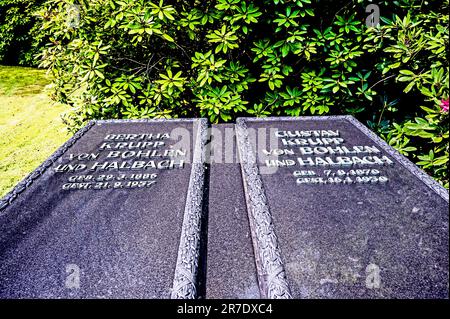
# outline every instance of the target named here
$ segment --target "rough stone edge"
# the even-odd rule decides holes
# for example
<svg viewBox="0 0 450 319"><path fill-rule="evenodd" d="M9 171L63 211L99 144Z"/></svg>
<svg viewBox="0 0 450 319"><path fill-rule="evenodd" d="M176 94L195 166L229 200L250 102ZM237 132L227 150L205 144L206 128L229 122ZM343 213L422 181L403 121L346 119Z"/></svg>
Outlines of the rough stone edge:
<svg viewBox="0 0 450 319"><path fill-rule="evenodd" d="M256 161L248 136L247 126L244 119L238 119L236 122L236 136L241 167L248 213L250 224L257 268L260 290L262 297L273 299L288 299L292 298L287 280L280 250L274 226Z"/></svg>
<svg viewBox="0 0 450 319"><path fill-rule="evenodd" d="M34 181L44 174L46 170L50 167L72 146L85 134L96 124L96 121L90 121L89 123L78 131L68 140L61 146L46 160L32 172L20 182L8 193L0 200L0 217L5 209L17 198L19 194L23 193L26 189L30 187Z"/></svg>
<svg viewBox="0 0 450 319"><path fill-rule="evenodd" d="M199 119L194 121L197 126L197 131L196 136L188 191L187 195L180 239L171 295L171 299L193 299L197 298L198 272L199 259L200 255L201 235L202 207L205 170L206 146L208 135L208 123L206 119Z"/></svg>
<svg viewBox="0 0 450 319"><path fill-rule="evenodd" d="M403 166L415 176L447 202L449 202L449 192L429 175L418 167L411 161L389 145L377 135L369 129L366 126L351 115L336 116L324 116L286 117L253 118L242 118L247 121L254 122L288 121L311 120L319 121L336 120L347 120L361 131L368 137L377 144L387 153L399 162Z"/></svg>

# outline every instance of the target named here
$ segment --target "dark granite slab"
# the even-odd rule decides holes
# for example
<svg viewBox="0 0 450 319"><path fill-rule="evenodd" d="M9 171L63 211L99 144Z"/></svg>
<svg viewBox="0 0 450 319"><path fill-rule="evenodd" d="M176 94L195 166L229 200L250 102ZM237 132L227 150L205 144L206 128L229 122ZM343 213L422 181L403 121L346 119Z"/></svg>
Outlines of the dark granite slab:
<svg viewBox="0 0 450 319"><path fill-rule="evenodd" d="M448 192L408 160L399 154L352 117L338 117L238 119L237 124L238 141L250 220L261 287L266 297L277 298L448 298L449 209ZM314 131L334 147L347 147L346 152L361 152L356 154L318 154L327 150L323 148L317 149L315 154L305 147L314 147L314 141L307 141L307 133L294 131ZM348 159L337 159L338 156L349 157L353 165L331 167L331 163L346 163ZM279 160L278 167L267 167L267 160ZM264 156L264 150L285 150ZM289 133L299 139L285 138L283 146L282 136ZM338 140L332 140L333 131L338 131ZM352 156L360 158L371 155L362 162ZM330 161L314 159L330 157Z"/></svg>
<svg viewBox="0 0 450 319"><path fill-rule="evenodd" d="M234 125L230 124L212 125L211 136L211 153L208 210L208 230L206 288L206 298L222 299L227 298L239 299L252 298L260 298L254 257L242 180L237 153Z"/></svg>
<svg viewBox="0 0 450 319"><path fill-rule="evenodd" d="M92 122L78 133L0 202L0 298L196 298L204 176L204 163L207 120L144 120L140 121L102 121ZM111 151L120 151L125 158L115 158ZM138 158L137 151L155 151L160 153L141 153ZM86 157L81 154L98 154L98 158ZM128 134L154 134L142 137ZM80 170L71 172L63 171L68 168ZM165 138L155 134L170 134ZM106 171L105 161L111 166ZM113 165L125 165L119 169Z"/></svg>

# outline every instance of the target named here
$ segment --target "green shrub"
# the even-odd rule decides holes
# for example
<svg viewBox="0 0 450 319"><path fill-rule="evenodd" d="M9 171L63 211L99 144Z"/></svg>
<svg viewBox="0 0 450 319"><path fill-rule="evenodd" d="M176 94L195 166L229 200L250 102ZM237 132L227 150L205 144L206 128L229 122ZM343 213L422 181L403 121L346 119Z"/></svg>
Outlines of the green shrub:
<svg viewBox="0 0 450 319"><path fill-rule="evenodd" d="M4 64L19 65L37 65L36 61L34 57L40 50L44 43L43 35L40 31L40 25L37 23L38 19L35 13L43 4L45 0L0 0L0 62Z"/></svg>
<svg viewBox="0 0 450 319"><path fill-rule="evenodd" d="M446 10L428 12L422 7L417 6L409 9L408 14L401 18L397 16L390 20L385 18L380 29L368 29L368 35L365 39L366 44L365 48L377 57L376 69L380 76L390 80L385 85L393 85L397 91L390 90L389 94L399 102L384 100L382 107L378 109L378 121L371 123L373 128L379 131L389 143L406 156L410 152L415 152L416 162L448 188L449 132L448 112L449 90L449 64L447 58L449 31L448 27L449 17ZM448 8L448 0L444 7Z"/></svg>
<svg viewBox="0 0 450 319"><path fill-rule="evenodd" d="M256 2L241 0L192 1L108 0L79 1L79 23L69 23L68 13L75 2L67 0L49 0L40 12L49 42L42 54L42 66L51 69L54 75L55 98L70 105L73 109L65 119L71 128L76 129L90 119L107 118L207 117L213 122L233 121L237 116L352 114L364 121L401 152L409 156L448 187L448 112L441 111L440 102L448 98L448 61L444 58L448 44L448 0L428 2L411 0L383 1L379 2L382 19L379 28L366 28L366 1L268 0Z"/></svg>
<svg viewBox="0 0 450 319"><path fill-rule="evenodd" d="M78 126L90 118L115 117L135 118L169 116L206 116L213 122L234 120L239 115L282 115L318 114L351 112L356 114L355 103L371 97L373 93L362 84L367 82L370 72L363 60L362 41L364 29L355 14L347 14L358 9L365 17L364 6L356 1L334 19L335 13L341 8L332 1L321 1L320 18L314 16L319 3L312 4L310 0L284 2L279 0L264 1L257 5L242 0L196 1L172 1L170 5L163 2L100 0L80 3L81 23L78 28L70 28L64 23L70 0L48 1L46 10L41 14L51 18L44 23L53 44L45 51L43 66L52 68L57 78L56 93L59 99L76 107L72 119ZM323 21L329 21L330 27L321 27Z"/></svg>

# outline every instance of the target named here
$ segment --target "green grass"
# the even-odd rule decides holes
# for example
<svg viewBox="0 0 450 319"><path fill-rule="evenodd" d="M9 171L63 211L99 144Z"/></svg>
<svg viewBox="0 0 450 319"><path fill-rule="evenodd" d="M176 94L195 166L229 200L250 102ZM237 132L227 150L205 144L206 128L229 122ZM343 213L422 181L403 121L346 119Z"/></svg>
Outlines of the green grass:
<svg viewBox="0 0 450 319"><path fill-rule="evenodd" d="M65 108L65 105L53 103L44 90L45 86L50 82L44 71L30 68L0 66L0 197L4 196L10 190L28 174L38 166L61 145L70 137L60 117Z"/></svg>

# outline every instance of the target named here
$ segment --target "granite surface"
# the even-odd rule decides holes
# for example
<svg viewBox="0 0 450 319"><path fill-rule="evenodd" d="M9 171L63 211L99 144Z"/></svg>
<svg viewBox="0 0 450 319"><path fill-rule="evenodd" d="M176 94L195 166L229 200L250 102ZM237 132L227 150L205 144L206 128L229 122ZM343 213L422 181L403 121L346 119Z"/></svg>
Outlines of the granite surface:
<svg viewBox="0 0 450 319"><path fill-rule="evenodd" d="M62 164L86 163L89 167L97 160L75 161L70 159L68 154L96 153L108 134L170 133L176 127L181 133L193 137L197 121L176 121L100 122L93 124L73 141L69 141L65 153L52 158L34 173L36 178L25 183L26 188L15 189L19 194L6 195L0 213L0 298L169 298L172 288L191 173L191 162L194 143L182 144L188 153L183 157L187 162L182 169L153 169L126 171L127 174L158 173L157 182L147 188L67 190L62 189L69 176L88 174L84 172L67 173L55 173L55 167ZM181 140L177 138L166 140L166 149ZM100 162L110 160L105 158L107 152L103 150L100 154ZM114 169L103 174L118 176L119 172ZM80 281L72 281L77 272ZM151 159L157 161L167 159L167 157Z"/></svg>
<svg viewBox="0 0 450 319"><path fill-rule="evenodd" d="M437 189L430 177L420 174L402 159L402 163L392 155L392 149L384 149L377 144L348 117L325 119L282 119L272 118L268 120L240 119L237 124L248 129L263 129L276 128L280 130L339 130L347 147L362 145L375 145L395 163L379 168L389 179L388 183L332 184L321 185L307 184L297 184L292 172L300 169L318 172L325 168L292 166L279 168L274 172L260 174L263 186L262 195L266 197L275 231L273 235L278 239L280 253L288 284L293 298L448 298L449 278L448 272L449 236L449 217L448 194L444 189ZM257 198L250 198L248 205L250 210L261 202ZM297 160L298 150L294 156L284 156L278 158ZM259 160L258 169L263 171L264 161ZM338 168L330 168L334 173Z"/></svg>
<svg viewBox="0 0 450 319"><path fill-rule="evenodd" d="M449 279L448 270L449 227L448 193L421 170L397 153L351 117L239 119L236 126L239 139L236 145L234 125L212 125L211 159L205 136L206 124L205 120L109 121L92 122L78 133L10 193L0 201L0 298L350 298L448 298ZM374 167L390 180L382 183L320 184L297 183L293 173L300 170L322 175L326 169L336 175L339 168L347 172L354 167L289 166L269 169L264 165L264 159L297 161L299 146L272 145L275 130L339 130L345 147L365 145L378 148L394 164ZM143 134L171 133L172 139L162 139L166 145L157 147L148 145L146 150L187 150L185 155L162 155L143 160L186 160L184 168L94 171L56 172L64 165L104 163L109 150L98 151L107 134ZM241 158L252 159L246 152L255 145L255 140L244 138L242 131L258 138L258 145L266 149L295 150L295 155L257 155L258 163L240 163ZM109 181L98 189L63 189L65 185L83 181L69 182L69 177L91 175L102 182ZM139 174L158 173L157 177L139 186L124 186ZM73 159L69 155L96 154L100 157ZM117 162L130 164L137 159L127 158ZM255 136L251 129L261 129ZM119 181L117 189L110 186Z"/></svg>
<svg viewBox="0 0 450 319"><path fill-rule="evenodd" d="M237 152L234 131L234 125L230 124L212 125L211 137L212 135L211 146L212 154L210 168L209 199L208 203L208 226L206 298L231 298L235 299L260 298L253 250L247 213L240 168L237 158Z"/></svg>

